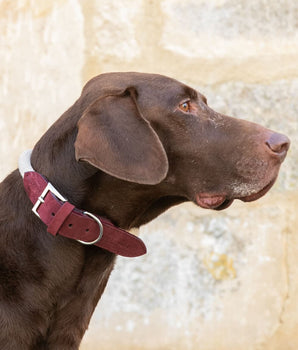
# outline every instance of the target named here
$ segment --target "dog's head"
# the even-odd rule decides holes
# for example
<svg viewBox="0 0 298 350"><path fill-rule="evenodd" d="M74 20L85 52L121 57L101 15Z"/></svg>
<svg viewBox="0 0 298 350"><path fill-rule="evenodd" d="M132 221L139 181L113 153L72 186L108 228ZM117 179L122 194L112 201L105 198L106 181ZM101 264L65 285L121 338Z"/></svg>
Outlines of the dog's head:
<svg viewBox="0 0 298 350"><path fill-rule="evenodd" d="M167 195L192 201L204 208L221 210L229 206L234 199L252 201L261 197L271 188L277 177L280 166L286 155L290 143L288 137L267 129L257 124L219 114L209 107L205 97L193 89L173 79L158 75L135 73L112 73L99 76L93 79L86 85L80 98L85 110L78 123L78 132L75 144L76 160L87 162L118 179L148 186L157 185Z"/></svg>

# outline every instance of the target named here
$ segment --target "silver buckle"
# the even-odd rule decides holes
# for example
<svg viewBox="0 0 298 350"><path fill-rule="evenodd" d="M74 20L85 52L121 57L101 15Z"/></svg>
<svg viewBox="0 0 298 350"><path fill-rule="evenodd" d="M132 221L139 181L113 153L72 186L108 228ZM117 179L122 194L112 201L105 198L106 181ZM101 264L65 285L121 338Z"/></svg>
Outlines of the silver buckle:
<svg viewBox="0 0 298 350"><path fill-rule="evenodd" d="M39 207L43 202L44 204L44 199L48 192L50 192L54 194L58 199L65 202L67 201L56 189L51 183L48 183L41 194L38 198L32 209L33 212L40 218L40 217L37 211Z"/></svg>
<svg viewBox="0 0 298 350"><path fill-rule="evenodd" d="M103 234L103 227L101 221L94 215L86 211L85 210L84 214L89 216L96 221L99 226L100 230L98 237L93 241L89 242L84 241L80 240L76 240L79 242L85 245L92 245L96 243L102 238Z"/></svg>

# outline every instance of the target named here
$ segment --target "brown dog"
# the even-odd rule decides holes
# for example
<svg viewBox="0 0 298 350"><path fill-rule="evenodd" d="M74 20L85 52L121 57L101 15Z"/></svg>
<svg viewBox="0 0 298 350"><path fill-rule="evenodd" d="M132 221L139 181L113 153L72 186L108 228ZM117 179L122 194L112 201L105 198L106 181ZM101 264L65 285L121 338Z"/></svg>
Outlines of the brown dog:
<svg viewBox="0 0 298 350"><path fill-rule="evenodd" d="M111 245L101 245L100 234L95 245L87 246L72 239L63 237L73 226L64 222L69 215L77 215L80 219L86 216L75 209L70 204L109 220L115 225L125 230L145 224L172 206L189 200L204 208L220 210L228 207L234 199L253 201L265 194L273 184L289 147L288 137L273 132L256 124L222 115L209 108L205 97L191 88L175 80L159 75L132 73L111 73L98 76L87 83L80 97L45 134L33 149L31 160L33 169L48 179L69 202L54 200L58 206L51 215L60 219L46 224L41 221L45 198L49 198L52 194L36 194L32 182L26 191L35 193L36 208L37 216L31 210L33 205L25 192L21 176L17 169L1 183L0 219L1 223L0 240L1 277L0 292L1 297L0 320L0 348L8 350L44 349L65 350L78 348L95 307L104 290L115 261L115 251L127 248L129 256L129 246L125 243L120 249L113 235L103 229L102 243L111 238ZM66 233L60 233L64 224Z"/></svg>

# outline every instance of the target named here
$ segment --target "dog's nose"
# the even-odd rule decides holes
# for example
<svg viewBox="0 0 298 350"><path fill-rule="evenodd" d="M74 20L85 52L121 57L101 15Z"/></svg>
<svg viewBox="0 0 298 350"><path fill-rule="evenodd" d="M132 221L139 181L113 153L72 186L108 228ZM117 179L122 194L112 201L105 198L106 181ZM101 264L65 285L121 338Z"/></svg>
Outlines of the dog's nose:
<svg viewBox="0 0 298 350"><path fill-rule="evenodd" d="M286 155L286 153L288 150L290 145L290 141L288 137L282 134L276 133L272 133L268 140L267 139L266 144L270 149L273 152L277 155L281 157Z"/></svg>

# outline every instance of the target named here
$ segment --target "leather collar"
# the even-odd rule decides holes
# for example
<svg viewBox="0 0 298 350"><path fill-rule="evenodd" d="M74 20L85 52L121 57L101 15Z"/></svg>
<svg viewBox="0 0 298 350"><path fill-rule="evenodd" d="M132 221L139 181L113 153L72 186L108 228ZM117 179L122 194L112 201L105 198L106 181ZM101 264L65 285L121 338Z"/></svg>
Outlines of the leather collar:
<svg viewBox="0 0 298 350"><path fill-rule="evenodd" d="M59 235L76 240L85 245L95 245L118 255L129 257L135 257L140 256L146 253L146 247L142 240L126 231L113 225L109 220L79 209L67 201L44 176L33 170L30 163L31 151L26 151L21 156L19 160L19 169L22 176L26 192L31 201L34 205L32 211L46 224L48 232L54 236Z"/></svg>

